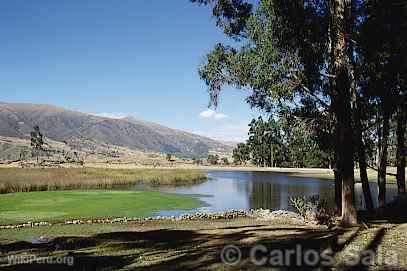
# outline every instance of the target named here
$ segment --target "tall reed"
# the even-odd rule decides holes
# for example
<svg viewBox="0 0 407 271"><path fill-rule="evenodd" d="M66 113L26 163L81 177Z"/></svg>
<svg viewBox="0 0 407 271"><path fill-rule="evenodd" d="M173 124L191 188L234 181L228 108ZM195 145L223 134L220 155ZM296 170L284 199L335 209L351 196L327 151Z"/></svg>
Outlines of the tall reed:
<svg viewBox="0 0 407 271"><path fill-rule="evenodd" d="M198 183L206 180L206 176L203 171L196 169L117 169L95 168L56 168L40 169L0 168L0 194L18 192L43 191L57 190L76 189L101 188L110 188L140 183L158 185L182 185Z"/></svg>

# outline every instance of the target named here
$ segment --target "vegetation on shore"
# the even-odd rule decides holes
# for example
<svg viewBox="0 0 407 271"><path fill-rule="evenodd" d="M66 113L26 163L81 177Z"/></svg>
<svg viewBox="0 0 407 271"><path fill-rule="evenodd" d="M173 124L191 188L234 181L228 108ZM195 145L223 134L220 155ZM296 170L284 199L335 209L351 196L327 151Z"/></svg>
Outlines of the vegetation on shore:
<svg viewBox="0 0 407 271"><path fill-rule="evenodd" d="M55 191L20 193L15 193L0 195L0 225L23 223L30 221L36 222L45 221L53 222L74 219L109 218L120 217L140 217L152 214L161 210L184 209L194 208L201 205L197 198L180 195L165 194L157 192L137 191L119 191L92 190L88 191Z"/></svg>
<svg viewBox="0 0 407 271"><path fill-rule="evenodd" d="M19 192L46 191L76 189L107 188L142 183L157 185L182 185L198 183L207 179L203 170L195 169L119 169L97 168L49 168L45 169L33 168L0 168L0 194Z"/></svg>
<svg viewBox="0 0 407 271"><path fill-rule="evenodd" d="M260 167L311 168L328 168L332 163L331 151L318 145L318 143L311 133L307 131L307 125L299 121L293 116L289 115L285 115L276 119L271 116L267 120L260 116L249 123L249 135L245 143L239 143L233 151L233 160L235 165L242 165L251 164Z"/></svg>

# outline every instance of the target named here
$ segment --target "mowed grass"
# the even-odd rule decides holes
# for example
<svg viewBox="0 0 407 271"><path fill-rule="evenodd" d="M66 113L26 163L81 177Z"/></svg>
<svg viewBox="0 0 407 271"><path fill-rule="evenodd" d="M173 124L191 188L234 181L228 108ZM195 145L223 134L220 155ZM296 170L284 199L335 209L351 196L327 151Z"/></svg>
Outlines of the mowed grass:
<svg viewBox="0 0 407 271"><path fill-rule="evenodd" d="M126 217L140 217L150 215L157 211L177 209L187 209L200 206L200 201L193 197L179 195L165 194L157 192L137 191L93 191L54 191L4 194L0 196L0 225L24 223L30 221L36 222L43 221L63 221L71 219L76 219Z"/></svg>
<svg viewBox="0 0 407 271"><path fill-rule="evenodd" d="M50 168L46 169L36 168L0 168L0 194L19 192L46 191L80 189L103 188L109 188L140 183L144 183L162 185L182 185L198 183L206 180L206 175L202 170L196 169L119 169L97 168Z"/></svg>

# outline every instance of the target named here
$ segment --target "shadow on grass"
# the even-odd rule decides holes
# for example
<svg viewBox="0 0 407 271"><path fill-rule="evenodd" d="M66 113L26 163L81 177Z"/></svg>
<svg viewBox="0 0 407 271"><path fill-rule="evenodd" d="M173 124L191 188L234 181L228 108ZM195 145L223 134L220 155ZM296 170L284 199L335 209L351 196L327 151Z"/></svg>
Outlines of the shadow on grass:
<svg viewBox="0 0 407 271"><path fill-rule="evenodd" d="M214 231L172 230L165 229L141 232L116 232L101 234L86 238L72 237L57 238L50 243L33 245L25 242L18 242L0 246L1 252L10 255L21 255L25 253L46 257L55 257L59 256L74 257L74 265L48 265L34 263L9 266L4 266L2 270L79 270L83 271L90 270L116 270L126 268L133 270L217 270L227 268L227 266L222 264L221 251L226 245L236 245L242 251L242 259L237 269L252 270L258 269L250 260L250 252L253 245L264 245L269 251L276 250L294 250L301 244L303 254L310 249L320 251L330 245L335 238L333 231L309 229L299 227L277 228L260 226L262 227L238 227L231 229L223 228ZM291 254L290 261L294 264L277 269L284 270L313 270L315 266L303 266L299 267L296 263L297 256ZM266 253L257 256L265 257Z"/></svg>
<svg viewBox="0 0 407 271"><path fill-rule="evenodd" d="M358 270L362 271L364 270L368 271L371 264L365 264L372 260L371 255L366 255L365 252L368 251L373 251L376 253L378 248L382 241L386 232L386 228L380 228L375 234L371 240L370 240L357 257L358 257L359 261L359 264L355 265L348 265L348 266L343 263L338 266L337 265L338 270L349 271L354 270Z"/></svg>
<svg viewBox="0 0 407 271"><path fill-rule="evenodd" d="M381 224L385 223L398 224L402 224L407 223L407 214L406 210L407 206L403 208L389 208L381 209L377 211L373 214L370 214L366 212L360 212L359 215L360 219L361 219L369 224Z"/></svg>
<svg viewBox="0 0 407 271"><path fill-rule="evenodd" d="M339 229L329 230L295 226L280 227L273 225L264 225L254 226L231 226L209 230L185 230L163 229L144 231L130 231L105 233L87 237L60 237L47 244L33 244L25 242L18 242L0 245L2 270L79 270L83 271L92 270L117 270L121 269L132 270L259 270L250 260L253 245L262 245L267 249L266 253L261 252L256 254L256 260L265 257L270 260L271 251L282 251L284 264L267 262L262 268L266 270L332 270L332 266L322 266L319 261L311 265L305 265L305 255L311 250L319 252L331 250L333 255L341 252L349 245L353 243L358 236L364 232L360 229ZM73 257L74 265L55 265L31 263L6 266L7 260L3 255L22 255L26 253L41 257ZM237 266L228 266L222 263L221 253L226 245L235 245L241 250L241 260ZM387 212L387 217L363 217L368 224L382 223L380 221L390 221L400 223L407 221L399 214ZM379 228L372 238L365 243L364 250L377 250L386 232L385 228ZM340 270L368 270L366 266L340 266ZM296 251L293 255L286 255L285 251ZM301 250L297 251L299 245Z"/></svg>

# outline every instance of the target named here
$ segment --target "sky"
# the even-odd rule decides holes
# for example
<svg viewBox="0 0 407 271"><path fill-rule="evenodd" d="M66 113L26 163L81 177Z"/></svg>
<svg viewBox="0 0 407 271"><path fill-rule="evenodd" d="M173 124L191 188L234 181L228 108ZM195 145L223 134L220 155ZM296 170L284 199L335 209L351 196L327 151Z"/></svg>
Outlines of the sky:
<svg viewBox="0 0 407 271"><path fill-rule="evenodd" d="M203 63L205 54L218 42L226 41L223 33L216 27L209 8L191 3L187 0L69 0L64 1L46 0L36 1L14 0L1 0L0 5L0 101L51 104L79 111L113 117L132 116L145 120L223 140L242 141L247 135L247 124L256 114L245 102L246 92L229 88L222 93L219 105L216 111L208 109L209 98L206 86L197 73L198 67Z"/></svg>

